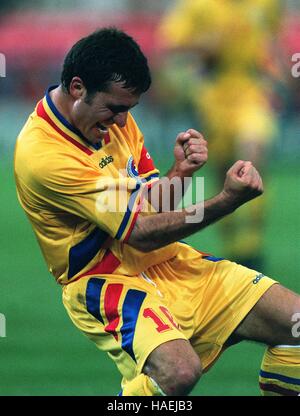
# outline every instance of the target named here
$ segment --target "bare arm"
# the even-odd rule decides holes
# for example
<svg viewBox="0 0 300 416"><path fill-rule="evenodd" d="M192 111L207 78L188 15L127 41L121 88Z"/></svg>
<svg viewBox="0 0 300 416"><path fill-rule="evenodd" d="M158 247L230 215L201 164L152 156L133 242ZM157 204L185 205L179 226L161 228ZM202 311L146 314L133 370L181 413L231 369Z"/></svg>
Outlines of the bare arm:
<svg viewBox="0 0 300 416"><path fill-rule="evenodd" d="M129 239L128 244L144 252L155 250L193 234L234 211L236 209L248 201L262 194L263 190L262 181L259 174L250 162L237 161L227 173L223 190L216 197L191 207L187 210L160 213L147 216L140 215L136 223ZM188 214L189 216L192 208L199 210L204 209L202 221L195 223L190 223L186 221Z"/></svg>

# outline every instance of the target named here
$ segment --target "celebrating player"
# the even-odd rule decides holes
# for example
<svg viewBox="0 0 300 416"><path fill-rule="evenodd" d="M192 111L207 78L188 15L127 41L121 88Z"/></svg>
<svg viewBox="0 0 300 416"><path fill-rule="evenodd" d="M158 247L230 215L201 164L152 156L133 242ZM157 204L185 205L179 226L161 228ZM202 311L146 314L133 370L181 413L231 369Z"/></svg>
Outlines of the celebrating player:
<svg viewBox="0 0 300 416"><path fill-rule="evenodd" d="M80 40L71 49L65 58L60 85L50 87L29 118L17 141L15 159L15 174L19 199L33 227L50 271L62 288L64 304L73 323L103 351L107 352L115 362L123 377L121 394L134 396L145 395L187 395L201 376L216 360L224 348L245 339L265 343L267 347L260 375L261 390L265 394L297 395L300 391L300 339L293 336L291 317L300 309L300 297L261 273L196 250L181 240L227 215L263 192L262 179L251 162L239 160L227 172L222 191L213 198L177 211L175 197L168 211L163 209L164 181L175 178L182 184L207 162L207 143L200 133L192 129L178 133L175 144L173 165L165 178L159 179L159 173L144 145L143 137L130 112L150 86L151 82L147 60L134 40L122 31L110 28L100 30ZM191 222L186 219L197 211L202 211L201 221Z"/></svg>

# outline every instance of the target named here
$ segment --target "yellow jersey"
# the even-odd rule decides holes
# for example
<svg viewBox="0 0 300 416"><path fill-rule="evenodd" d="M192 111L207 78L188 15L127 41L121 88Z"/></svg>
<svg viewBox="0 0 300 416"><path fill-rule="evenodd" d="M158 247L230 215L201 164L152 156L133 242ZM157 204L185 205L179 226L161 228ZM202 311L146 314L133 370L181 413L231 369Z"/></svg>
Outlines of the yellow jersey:
<svg viewBox="0 0 300 416"><path fill-rule="evenodd" d="M175 243L146 254L126 244L139 213L141 205L140 196L142 188L158 180L159 173L144 145L143 135L129 112L125 127L111 126L101 145L95 147L87 142L83 135L60 114L52 101L49 92L55 87L50 87L44 98L39 102L20 133L15 150L15 174L18 197L32 225L49 269L59 284L63 285L75 280L84 275L115 273L128 276L137 275L149 267L174 257L179 249L180 243Z"/></svg>

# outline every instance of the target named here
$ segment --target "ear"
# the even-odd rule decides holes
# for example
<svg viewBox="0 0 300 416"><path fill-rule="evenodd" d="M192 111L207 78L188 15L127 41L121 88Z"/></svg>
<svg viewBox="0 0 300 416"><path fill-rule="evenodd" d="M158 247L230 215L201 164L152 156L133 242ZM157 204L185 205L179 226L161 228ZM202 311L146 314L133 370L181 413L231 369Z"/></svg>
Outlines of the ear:
<svg viewBox="0 0 300 416"><path fill-rule="evenodd" d="M70 89L69 87L70 95L75 99L79 99L83 97L86 93L86 89L80 77L73 77L70 83Z"/></svg>

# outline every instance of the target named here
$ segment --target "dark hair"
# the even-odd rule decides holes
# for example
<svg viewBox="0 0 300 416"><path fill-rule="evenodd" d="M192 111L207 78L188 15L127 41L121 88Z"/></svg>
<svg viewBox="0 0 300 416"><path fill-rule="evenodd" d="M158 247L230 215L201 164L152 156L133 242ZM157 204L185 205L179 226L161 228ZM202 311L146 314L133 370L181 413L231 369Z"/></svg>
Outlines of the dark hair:
<svg viewBox="0 0 300 416"><path fill-rule="evenodd" d="M61 80L64 90L69 92L69 88L72 78L76 76L80 77L87 90L88 97L99 91L107 91L110 82L124 82L124 87L131 90L135 93L143 93L149 89L151 82L151 77L147 61L138 44L127 34L115 28L103 28L81 39L70 49L65 58L61 76Z"/></svg>

